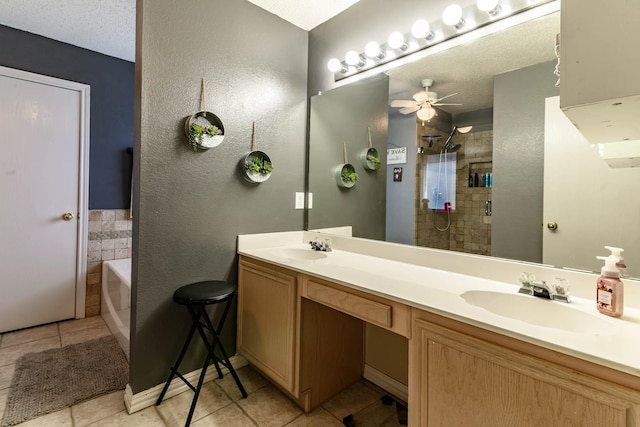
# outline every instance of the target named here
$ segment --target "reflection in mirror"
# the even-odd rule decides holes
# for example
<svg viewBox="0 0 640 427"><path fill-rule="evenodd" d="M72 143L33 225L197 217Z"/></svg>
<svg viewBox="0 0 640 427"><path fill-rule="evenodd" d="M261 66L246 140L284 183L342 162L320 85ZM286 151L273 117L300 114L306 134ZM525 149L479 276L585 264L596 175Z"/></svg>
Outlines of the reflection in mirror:
<svg viewBox="0 0 640 427"><path fill-rule="evenodd" d="M435 117L421 121L414 112L402 114L399 108L388 108L387 149L406 148L406 157L386 165L386 209L380 215L361 200L350 205L348 217L340 218L341 206L335 205L331 217L314 208L308 212L308 229L352 225L355 236L512 259L597 271L600 266L594 256L606 254L605 245L624 247L626 260L640 259L640 225L634 223L640 204L632 195L639 193L640 171L631 169L624 171L608 168L589 144L583 140L584 151L602 164L598 171L602 185L595 185L589 174L594 170L580 171L581 160L564 150L562 160L549 163L545 156L545 142L558 126L555 121L545 130L545 121L559 111L557 107L545 107L548 98L558 97L554 38L559 31L559 13L553 13L430 56L419 61L386 72L388 79L387 107L394 100L411 100L423 87L423 79L434 80L428 91L437 93L433 98L454 94L440 103L462 104L437 106ZM587 216L571 210L576 200L593 200L595 190L606 190L622 181L634 183L621 188L631 197L617 197L619 215L600 214L582 222L575 219ZM329 98L371 83L381 76L338 88L323 94L323 109L348 116L353 127L365 129L360 123L368 119L350 116L352 109L328 102ZM333 206L334 195L327 198L318 183L323 175L329 175L326 165L319 167L313 155L309 157L309 192ZM554 206L547 198L550 188L573 195L574 203ZM568 174L580 177L586 185L579 186L566 180L551 182L551 172L564 177ZM310 153L326 142L316 136L313 116L310 131ZM454 161L455 180L445 180L443 170ZM640 267L627 262L631 276L640 277ZM321 97L312 97L311 104L312 114L323 114L316 108ZM467 134L453 130L464 126L474 126ZM546 222L558 222L558 230L547 229ZM378 97L370 92L356 95L352 92L347 96ZM592 204L581 204L581 209L599 210ZM385 192L385 184L380 184L379 191ZM386 223L383 233L379 222Z"/></svg>

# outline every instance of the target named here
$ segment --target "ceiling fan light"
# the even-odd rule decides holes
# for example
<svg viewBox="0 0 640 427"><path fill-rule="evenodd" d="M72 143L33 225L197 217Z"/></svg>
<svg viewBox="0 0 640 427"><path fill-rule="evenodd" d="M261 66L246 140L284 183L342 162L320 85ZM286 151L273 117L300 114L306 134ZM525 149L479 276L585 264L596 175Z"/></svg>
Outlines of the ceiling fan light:
<svg viewBox="0 0 640 427"><path fill-rule="evenodd" d="M366 56L370 58L372 58L383 59L385 56L385 52L383 51L378 43L374 41L370 41L365 45L365 49L364 51Z"/></svg>
<svg viewBox="0 0 640 427"><path fill-rule="evenodd" d="M431 42L435 36L435 34L432 30L431 32L429 24L425 19L420 19L415 21L411 29L411 35L417 39L424 39Z"/></svg>
<svg viewBox="0 0 640 427"><path fill-rule="evenodd" d="M424 107L417 111L416 115L418 119L424 121L428 121L435 116L435 110L432 108L428 107Z"/></svg>
<svg viewBox="0 0 640 427"><path fill-rule="evenodd" d="M343 73L347 71L347 69L341 62L338 58L332 58L328 61L327 66L330 71L335 73L339 72L343 72Z"/></svg>
<svg viewBox="0 0 640 427"><path fill-rule="evenodd" d="M347 65L354 66L358 68L364 66L366 62L358 52L354 50L349 50L345 55L345 62Z"/></svg>
<svg viewBox="0 0 640 427"><path fill-rule="evenodd" d="M478 9L489 14L491 16L495 16L501 12L500 0L477 0L477 5Z"/></svg>
<svg viewBox="0 0 640 427"><path fill-rule="evenodd" d="M408 45L406 42L404 35L400 32L397 31L390 34L387 41L388 46L393 49L398 49L403 51L408 49Z"/></svg>
<svg viewBox="0 0 640 427"><path fill-rule="evenodd" d="M462 17L462 8L456 4L452 4L447 7L444 11L442 15L442 20L446 25L453 26L457 29L461 29L465 25L465 21Z"/></svg>

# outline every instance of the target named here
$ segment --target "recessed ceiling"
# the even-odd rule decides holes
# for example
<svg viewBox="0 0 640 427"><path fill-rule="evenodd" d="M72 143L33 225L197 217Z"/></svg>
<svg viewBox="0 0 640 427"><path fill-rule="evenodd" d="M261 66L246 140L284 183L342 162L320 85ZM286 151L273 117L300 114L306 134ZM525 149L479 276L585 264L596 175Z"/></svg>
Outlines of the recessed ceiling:
<svg viewBox="0 0 640 427"><path fill-rule="evenodd" d="M46 37L133 62L135 58L135 20L136 0L1 0L0 5L0 24ZM307 31L331 18L360 0L248 0L252 3Z"/></svg>
<svg viewBox="0 0 640 427"><path fill-rule="evenodd" d="M335 16L359 1L360 0L247 0L252 3L282 18L303 29L308 31Z"/></svg>

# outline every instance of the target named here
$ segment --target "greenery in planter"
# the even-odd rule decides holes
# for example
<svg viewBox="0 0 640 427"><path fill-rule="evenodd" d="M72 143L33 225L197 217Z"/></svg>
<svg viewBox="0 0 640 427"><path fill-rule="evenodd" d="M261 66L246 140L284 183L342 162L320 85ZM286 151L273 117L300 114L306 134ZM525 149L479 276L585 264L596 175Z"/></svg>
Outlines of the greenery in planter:
<svg viewBox="0 0 640 427"><path fill-rule="evenodd" d="M250 160L248 159L246 163L246 167L248 171L258 173L265 175L270 174L273 169L272 163L269 161L260 157L254 156Z"/></svg>
<svg viewBox="0 0 640 427"><path fill-rule="evenodd" d="M189 128L188 136L188 140L194 151L197 151L198 145L201 145L203 138L205 134L212 136L221 135L222 133L221 129L214 125L207 126L203 126L196 124L191 124Z"/></svg>
<svg viewBox="0 0 640 427"><path fill-rule="evenodd" d="M379 157L370 154L366 156L367 163L368 162L372 165L375 170L378 170L380 167L381 162Z"/></svg>
<svg viewBox="0 0 640 427"><path fill-rule="evenodd" d="M341 175L341 179L345 182L349 182L356 183L358 176L356 172L350 168L346 167L345 166L342 170Z"/></svg>

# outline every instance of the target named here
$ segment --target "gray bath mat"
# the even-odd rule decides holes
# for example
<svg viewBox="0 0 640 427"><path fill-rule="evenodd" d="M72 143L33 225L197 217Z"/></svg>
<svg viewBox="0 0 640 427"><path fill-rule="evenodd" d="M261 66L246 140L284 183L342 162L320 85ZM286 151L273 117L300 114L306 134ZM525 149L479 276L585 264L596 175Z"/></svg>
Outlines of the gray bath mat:
<svg viewBox="0 0 640 427"><path fill-rule="evenodd" d="M121 348L113 336L109 336L89 341L35 353L25 354L17 360L1 425L2 427L11 426L37 417L110 392L124 389L128 380L128 363Z"/></svg>

